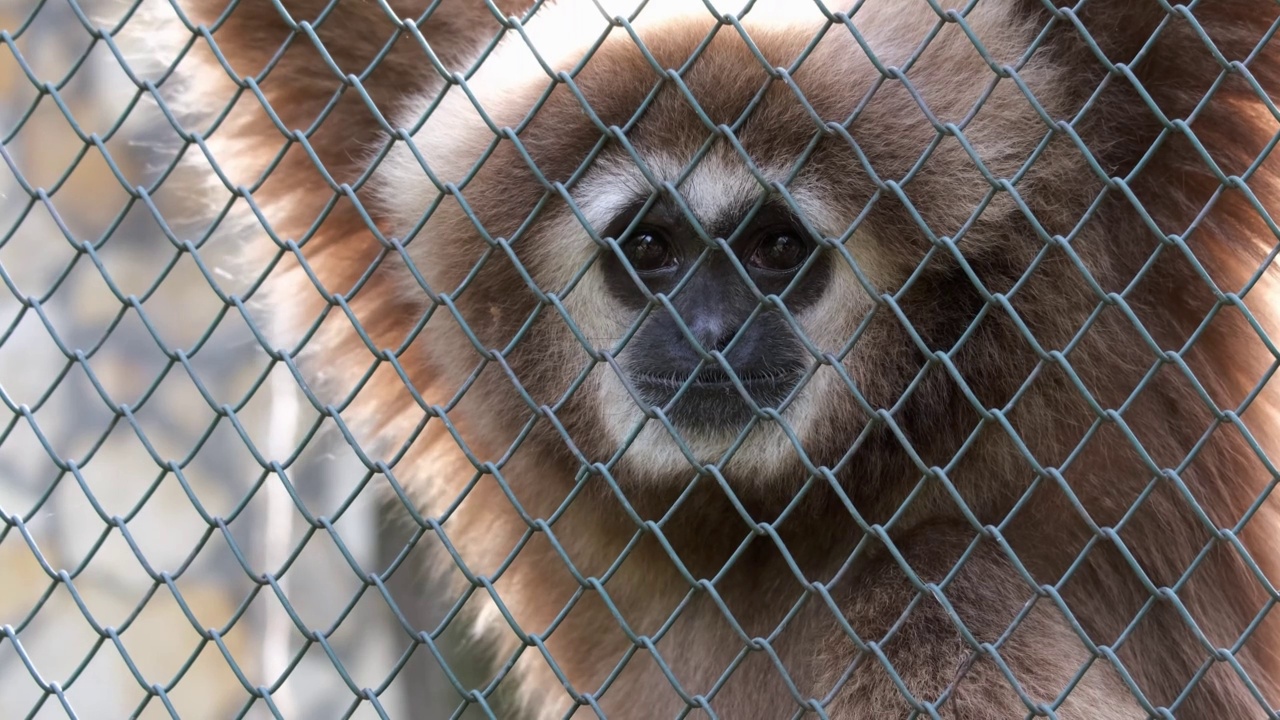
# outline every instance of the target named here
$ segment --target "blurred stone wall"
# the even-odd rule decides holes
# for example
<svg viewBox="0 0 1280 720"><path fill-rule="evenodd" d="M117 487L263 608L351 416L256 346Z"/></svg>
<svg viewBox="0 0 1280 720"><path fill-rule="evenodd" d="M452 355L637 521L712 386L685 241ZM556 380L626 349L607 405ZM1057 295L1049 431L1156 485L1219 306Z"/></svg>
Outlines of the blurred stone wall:
<svg viewBox="0 0 1280 720"><path fill-rule="evenodd" d="M264 469L253 453L283 462L318 420L282 366L273 368L239 311L219 298L210 281L229 294L244 289L245 281L225 271L237 240L209 230L210 222L168 178L150 196L162 220L124 188L152 187L169 172L177 153L172 131L151 99L134 86L106 42L93 39L83 20L110 28L128 7L94 0L0 0L0 209L0 515L0 717L187 718L271 717L272 713L246 687L271 686L276 712L290 718L377 717L374 706L356 693L370 687L390 717L449 717L460 700L442 681L423 645L395 672L412 642L377 591L360 581L364 573L381 571L409 536L383 520L373 486L351 452L323 426L285 473L310 515L331 518L336 534L308 526L280 477ZM395 578L407 618L427 629L440 615L412 567ZM297 554L278 583L286 603L257 579ZM329 645L306 641L294 618ZM124 44L130 31L127 22L115 39ZM198 247L193 256L173 240Z"/></svg>

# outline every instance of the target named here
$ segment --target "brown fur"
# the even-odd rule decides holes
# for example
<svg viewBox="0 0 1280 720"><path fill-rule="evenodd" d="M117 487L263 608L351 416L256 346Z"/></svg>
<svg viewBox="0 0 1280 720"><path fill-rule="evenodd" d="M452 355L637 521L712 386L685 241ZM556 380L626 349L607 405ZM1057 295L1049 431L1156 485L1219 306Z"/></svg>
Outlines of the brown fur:
<svg viewBox="0 0 1280 720"><path fill-rule="evenodd" d="M512 671L530 716L560 717L576 700L616 717L670 717L692 702L725 717L789 717L804 705L846 719L905 717L911 709L948 718L1024 717L1039 702L1066 718L1132 718L1164 707L1181 719L1266 717L1254 693L1277 705L1278 623L1265 614L1273 601L1242 555L1277 579L1274 501L1234 531L1275 478L1248 442L1271 450L1274 400L1265 390L1238 418L1234 413L1276 362L1233 302L1219 308L1205 275L1224 293L1239 293L1278 240L1239 188L1223 187L1187 138L1173 132L1144 160L1161 126L1119 71L1110 77L1064 15L1019 74L1051 118L1070 121L1104 84L1073 130L1110 178L1127 178L1107 189L1061 129L1015 186L1035 224L1004 191L972 222L990 187L958 140L947 136L908 181L902 181L938 134L904 84L886 80L846 129L858 148L830 132L796 181L848 222L877 198L849 246L883 295L863 298L873 316L841 363L862 399L827 365L816 371L818 425L802 439L805 458L831 472L815 477L789 444L767 477L732 459L721 476L688 470L662 484L611 456L618 449L602 431L594 378L565 398L579 373L602 374L544 292L573 301L573 287L527 287L512 256L537 279L563 272L553 221L570 217L558 193L539 184L512 142L502 142L462 190L446 192L423 234L401 245L380 241L362 219L356 199L388 235L386 198L356 184L388 137L363 101L332 72L304 34L292 34L268 0L242 0L211 36L237 76L259 76L261 89L284 128L301 130L324 170L246 94L209 143L235 182L251 186L283 149L284 159L251 194L277 235L301 248L272 250L267 308L287 308L286 347L324 317L306 346L321 399L387 458L386 472L435 517L473 577L485 578L530 642ZM1140 60L1133 60L1165 14L1155 1L1090 0L1078 16L1109 59L1128 64L1166 118L1183 118L1224 174L1241 177L1267 148L1280 123L1237 72L1197 111L1220 68L1189 22L1175 16ZM992 176L1011 178L1050 130L1011 80L1001 80L977 114L969 113L994 77L959 26L948 22L905 76L939 122L958 124ZM1242 61L1273 102L1280 97L1280 40L1254 50L1277 18L1277 6L1263 0L1203 0L1192 13L1227 61ZM725 26L682 80L714 123L733 124L768 77L733 28ZM550 182L568 182L602 134L567 87L559 85L519 135L524 148ZM615 33L573 81L603 124L624 126L659 78L624 33ZM879 77L846 34L821 43L793 80L823 122L843 122ZM735 136L760 166L787 165L818 129L792 89L777 80ZM361 76L396 30L376 3L340 0L314 30L342 74ZM361 83L384 116L442 84L419 44L405 34ZM420 29L441 61L459 71L500 26L482 3L444 0ZM1039 2L980 1L971 23L998 63L1014 65L1050 17ZM627 138L685 159L712 134L669 82ZM679 67L712 27L711 18L644 37L663 67ZM511 654L522 646L483 589L467 603L488 642ZM900 2L899 20L867 30L873 44L908 37L937 20L924 2ZM751 37L773 65L789 66L813 36L762 28ZM499 125L518 126L544 87L514 87L489 111ZM1262 163L1245 182L1269 213L1280 210L1277 162ZM837 353L864 321L864 312L823 319L821 349ZM1262 324L1271 321L1270 269L1242 301ZM460 332L455 310L486 348L503 349L535 312L532 329L505 354L483 357ZM329 6L322 0L284 0L295 21L313 20ZM194 86L226 73L204 54L191 57ZM195 19L212 24L224 8L221 0L188 1ZM408 259L449 304L434 304L405 268ZM482 134L449 139L459 156L492 140ZM1247 681L1205 647L1230 648ZM881 180L900 181L903 198L872 181L859 152ZM933 246L911 213L955 244ZM418 17L424 2L392 2L400 17ZM483 224L491 246L462 213L459 195ZM599 162L626 158L617 143L608 143ZM1147 219L1189 249L1159 242ZM737 157L721 140L711 157ZM454 290L487 255L468 287ZM910 701L880 660L891 662Z"/></svg>

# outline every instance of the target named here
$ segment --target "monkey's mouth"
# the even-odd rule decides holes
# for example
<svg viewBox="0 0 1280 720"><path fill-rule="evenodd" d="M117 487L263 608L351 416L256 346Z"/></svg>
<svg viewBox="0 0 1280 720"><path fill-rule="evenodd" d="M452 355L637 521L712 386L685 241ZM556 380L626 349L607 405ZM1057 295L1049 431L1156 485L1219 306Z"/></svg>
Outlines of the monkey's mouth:
<svg viewBox="0 0 1280 720"><path fill-rule="evenodd" d="M688 428L738 430L756 414L748 398L760 409L776 409L791 393L801 376L800 370L790 369L773 369L766 371L735 370L737 383L720 367L702 369L695 378L690 381L690 373L640 373L629 375L632 383L642 400L655 408L661 408L676 426ZM746 396L737 388L739 383Z"/></svg>

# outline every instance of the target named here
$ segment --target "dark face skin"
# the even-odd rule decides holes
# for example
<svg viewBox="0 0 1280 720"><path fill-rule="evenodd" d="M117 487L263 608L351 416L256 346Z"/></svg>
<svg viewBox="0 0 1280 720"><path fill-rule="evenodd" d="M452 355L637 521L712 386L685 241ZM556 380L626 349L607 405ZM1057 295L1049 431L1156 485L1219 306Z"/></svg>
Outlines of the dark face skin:
<svg viewBox="0 0 1280 720"><path fill-rule="evenodd" d="M780 311L768 307L751 317L762 304L755 292L723 250L707 244L673 202L661 200L633 227L643 203L621 214L606 234L616 238L625 260L614 256L607 263L608 286L617 301L639 314L648 302L645 294L666 294L679 319L658 304L618 358L640 402L662 409L678 428L738 430L755 414L752 401L761 408L777 408L791 394L811 358ZM781 203L770 202L752 214L750 206L733 216L702 224L711 238L723 238L761 296L779 295L793 315L820 298L830 270L821 258L811 258L818 246ZM739 391L721 363L711 356L698 368L703 356L690 337L707 353L720 353L746 392Z"/></svg>

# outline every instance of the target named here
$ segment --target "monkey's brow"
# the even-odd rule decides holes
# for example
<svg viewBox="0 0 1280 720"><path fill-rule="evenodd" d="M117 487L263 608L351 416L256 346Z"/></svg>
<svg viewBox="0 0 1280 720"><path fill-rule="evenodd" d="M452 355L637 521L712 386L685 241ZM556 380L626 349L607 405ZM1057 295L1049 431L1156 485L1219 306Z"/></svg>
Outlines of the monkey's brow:
<svg viewBox="0 0 1280 720"><path fill-rule="evenodd" d="M763 205L756 211L761 196L742 197L726 211L713 218L696 217L709 239L731 239L736 235L746 222L757 225L787 224L798 225L795 210L779 195L772 193L764 201ZM676 199L665 193L644 213L649 197L639 198L624 207L609 224L604 232L604 236L619 239L643 212L638 224L653 224L673 228L692 229L692 224Z"/></svg>

